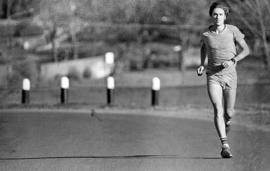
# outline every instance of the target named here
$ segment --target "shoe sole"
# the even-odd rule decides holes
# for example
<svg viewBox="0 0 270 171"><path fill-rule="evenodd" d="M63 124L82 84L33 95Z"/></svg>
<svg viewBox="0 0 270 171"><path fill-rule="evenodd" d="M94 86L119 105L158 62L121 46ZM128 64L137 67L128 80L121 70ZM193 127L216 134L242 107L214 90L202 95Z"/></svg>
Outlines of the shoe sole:
<svg viewBox="0 0 270 171"><path fill-rule="evenodd" d="M221 153L222 158L232 158L233 157L231 153L226 150L222 150Z"/></svg>

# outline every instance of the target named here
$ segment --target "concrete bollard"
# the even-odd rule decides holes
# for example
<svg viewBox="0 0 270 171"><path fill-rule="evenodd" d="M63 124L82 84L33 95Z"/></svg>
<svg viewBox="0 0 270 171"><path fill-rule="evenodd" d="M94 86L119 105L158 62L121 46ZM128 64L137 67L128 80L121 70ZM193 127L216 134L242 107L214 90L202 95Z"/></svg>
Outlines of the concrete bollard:
<svg viewBox="0 0 270 171"><path fill-rule="evenodd" d="M30 102L30 87L31 89L30 80L26 78L24 80L23 78L22 87L22 96L21 100L22 104L29 104Z"/></svg>
<svg viewBox="0 0 270 171"><path fill-rule="evenodd" d="M115 64L114 63L114 53L112 52L107 52L105 55L105 63L111 65Z"/></svg>
<svg viewBox="0 0 270 171"><path fill-rule="evenodd" d="M114 72L114 59L115 57L113 52L107 52L105 55L105 67L108 68L106 67L110 68L110 72L109 76L112 76Z"/></svg>
<svg viewBox="0 0 270 171"><path fill-rule="evenodd" d="M68 102L68 95L69 91L68 93L69 87L69 81L68 77L65 76L61 78L61 93L60 98L61 104L67 104Z"/></svg>
<svg viewBox="0 0 270 171"><path fill-rule="evenodd" d="M107 78L107 105L111 105L113 104L114 94L113 96L115 86L115 82L113 76L112 78L111 76Z"/></svg>
<svg viewBox="0 0 270 171"><path fill-rule="evenodd" d="M152 80L152 91L151 102L152 106L156 106L159 105L159 97L160 83L160 79L158 77L154 77Z"/></svg>

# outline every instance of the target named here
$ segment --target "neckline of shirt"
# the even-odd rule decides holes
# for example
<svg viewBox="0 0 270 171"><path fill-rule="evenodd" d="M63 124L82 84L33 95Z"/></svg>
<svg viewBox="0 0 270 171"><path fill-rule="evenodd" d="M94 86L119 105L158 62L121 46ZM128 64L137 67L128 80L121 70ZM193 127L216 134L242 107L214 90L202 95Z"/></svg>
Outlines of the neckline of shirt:
<svg viewBox="0 0 270 171"><path fill-rule="evenodd" d="M227 29L227 24L224 24L224 28L221 32L217 33L210 30L210 29L213 25L210 26L209 29L208 29L210 34L217 36L223 34Z"/></svg>

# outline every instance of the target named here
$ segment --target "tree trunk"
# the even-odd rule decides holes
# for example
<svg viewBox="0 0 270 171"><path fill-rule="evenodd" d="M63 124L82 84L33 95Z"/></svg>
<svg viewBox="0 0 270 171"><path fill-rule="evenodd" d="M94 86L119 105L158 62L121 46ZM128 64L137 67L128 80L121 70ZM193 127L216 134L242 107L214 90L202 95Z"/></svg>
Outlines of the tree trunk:
<svg viewBox="0 0 270 171"><path fill-rule="evenodd" d="M53 39L51 43L52 43L52 53L54 60L54 62L58 62L57 51L57 49L55 39Z"/></svg>
<svg viewBox="0 0 270 171"><path fill-rule="evenodd" d="M269 49L267 41L266 27L265 26L263 18L264 17L261 8L262 10L261 5L263 4L260 4L258 0L254 1L257 3L260 10L258 10L259 17L258 18L259 22L262 35L263 47L264 50L263 61L265 69L268 69L269 65L269 57L270 59L269 54L270 56L269 52Z"/></svg>
<svg viewBox="0 0 270 171"><path fill-rule="evenodd" d="M269 63L270 59L269 48L266 37L264 37L263 40L263 46L264 52L263 61L265 69L269 69Z"/></svg>
<svg viewBox="0 0 270 171"><path fill-rule="evenodd" d="M76 35L75 31L72 31L72 38L73 52L73 59L75 59L73 60L78 59L78 51L77 42Z"/></svg>
<svg viewBox="0 0 270 171"><path fill-rule="evenodd" d="M58 62L57 52L56 41L56 37L57 27L55 21L53 21L51 26L50 35L50 39L52 46L52 53L54 60L54 62Z"/></svg>
<svg viewBox="0 0 270 171"><path fill-rule="evenodd" d="M6 13L7 19L10 19L11 13L12 8L11 10L12 6L12 1L8 0L7 5L7 15Z"/></svg>

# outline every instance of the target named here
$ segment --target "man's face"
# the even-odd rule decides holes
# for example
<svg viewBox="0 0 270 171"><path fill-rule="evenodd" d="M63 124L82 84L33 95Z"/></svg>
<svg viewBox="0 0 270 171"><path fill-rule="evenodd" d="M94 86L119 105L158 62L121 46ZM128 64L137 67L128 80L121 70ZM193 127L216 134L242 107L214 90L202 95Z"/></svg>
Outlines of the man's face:
<svg viewBox="0 0 270 171"><path fill-rule="evenodd" d="M222 25L223 25L225 20L226 20L226 16L224 10L221 8L215 8L212 13L212 17L215 25L216 24L217 26Z"/></svg>

